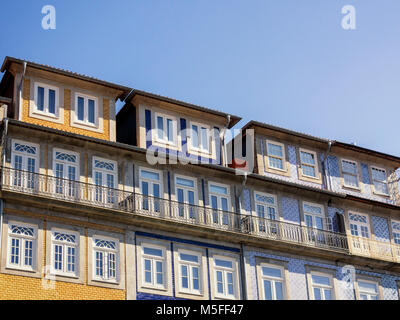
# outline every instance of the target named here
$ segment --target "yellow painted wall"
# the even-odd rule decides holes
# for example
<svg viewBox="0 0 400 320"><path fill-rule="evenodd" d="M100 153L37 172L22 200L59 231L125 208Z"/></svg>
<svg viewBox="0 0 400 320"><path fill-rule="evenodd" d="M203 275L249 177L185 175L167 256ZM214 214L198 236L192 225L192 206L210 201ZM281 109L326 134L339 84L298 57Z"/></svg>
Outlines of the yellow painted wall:
<svg viewBox="0 0 400 320"><path fill-rule="evenodd" d="M22 97L23 98L22 105L23 108L22 113L22 121L34 124L52 128L78 134L92 137L105 140L110 140L110 103L109 99L103 98L103 119L99 119L103 122L103 133L94 132L89 130L73 127L70 125L71 113L71 90L67 89L64 89L64 124L56 123L53 122L35 118L29 116L30 85L30 79L24 79L24 83Z"/></svg>

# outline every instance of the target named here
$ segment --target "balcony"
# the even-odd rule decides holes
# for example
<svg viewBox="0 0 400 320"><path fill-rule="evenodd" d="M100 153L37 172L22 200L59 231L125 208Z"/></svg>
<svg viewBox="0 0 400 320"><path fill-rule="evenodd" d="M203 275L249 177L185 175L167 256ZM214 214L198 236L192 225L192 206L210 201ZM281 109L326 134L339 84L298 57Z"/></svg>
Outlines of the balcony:
<svg viewBox="0 0 400 320"><path fill-rule="evenodd" d="M370 239L348 236L344 234L302 226L301 225L266 219L253 216L246 216L231 212L212 209L144 195L66 179L8 168L2 168L2 190L40 196L47 198L125 212L136 215L149 216L184 224L206 227L215 230L221 230L251 235L261 239L268 239L282 243L295 244L303 246L335 251L360 256L395 262L400 262L400 246L386 242L374 241Z"/></svg>

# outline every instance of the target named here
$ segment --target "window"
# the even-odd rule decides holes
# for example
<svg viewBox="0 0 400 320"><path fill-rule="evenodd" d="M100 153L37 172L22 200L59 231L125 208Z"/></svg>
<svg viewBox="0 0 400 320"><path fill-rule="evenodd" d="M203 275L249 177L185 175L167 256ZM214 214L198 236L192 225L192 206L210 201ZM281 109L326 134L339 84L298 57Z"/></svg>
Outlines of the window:
<svg viewBox="0 0 400 320"><path fill-rule="evenodd" d="M364 280L357 280L359 300L379 300L378 285L378 283L376 282Z"/></svg>
<svg viewBox="0 0 400 320"><path fill-rule="evenodd" d="M118 252L119 244L118 240L99 237L93 237L93 257L94 279L105 281L112 281L116 283L118 275Z"/></svg>
<svg viewBox="0 0 400 320"><path fill-rule="evenodd" d="M387 181L386 170L384 169L379 168L375 167L371 167L371 173L374 187L374 191L379 194L388 195L388 186Z"/></svg>
<svg viewBox="0 0 400 320"><path fill-rule="evenodd" d="M182 292L188 293L201 294L201 255L197 253L190 251L183 250L179 250L178 255L179 281L179 285Z"/></svg>
<svg viewBox="0 0 400 320"><path fill-rule="evenodd" d="M255 195L255 204L257 215L260 219L258 221L258 231L263 232L272 233L276 234L278 225L273 222L267 220L279 220L279 216L278 213L276 196L269 194L260 193L256 192Z"/></svg>
<svg viewBox="0 0 400 320"><path fill-rule="evenodd" d="M392 228L393 240L395 244L399 244L400 246L400 221L392 221Z"/></svg>
<svg viewBox="0 0 400 320"><path fill-rule="evenodd" d="M9 222L8 235L8 253L7 266L9 267L27 270L33 270L35 266L36 238L37 228L33 226L16 222Z"/></svg>
<svg viewBox="0 0 400 320"><path fill-rule="evenodd" d="M261 278L263 290L263 295L262 296L264 300L284 300L284 268L273 265L261 264Z"/></svg>
<svg viewBox="0 0 400 320"><path fill-rule="evenodd" d="M354 213L349 212L350 229L352 237L353 236L367 238L369 238L369 226L368 217L365 215Z"/></svg>
<svg viewBox="0 0 400 320"><path fill-rule="evenodd" d="M141 168L140 171L140 189L143 199L141 203L141 209L152 212L161 212L162 206L161 208L162 203L160 199L162 195L162 187L161 183L162 179L162 175L161 171L154 170Z"/></svg>
<svg viewBox="0 0 400 320"><path fill-rule="evenodd" d="M91 126L95 126L97 122L98 114L98 99L84 94L77 93L75 96L75 115L76 121L82 124L90 125Z"/></svg>
<svg viewBox="0 0 400 320"><path fill-rule="evenodd" d="M268 167L274 169L283 170L281 171L286 171L285 160L285 156L284 145L280 143L269 141L267 140L266 144L267 148Z"/></svg>
<svg viewBox="0 0 400 320"><path fill-rule="evenodd" d="M96 187L94 191L94 200L101 203L112 204L116 203L117 199L116 183L117 171L117 162L109 160L96 157L93 157L93 175L94 183Z"/></svg>
<svg viewBox="0 0 400 320"><path fill-rule="evenodd" d="M214 183L209 183L209 192L210 202L212 210L212 219L214 224L219 224L225 226L229 226L231 222L231 217L228 211L230 207L229 204L230 199L228 186Z"/></svg>
<svg viewBox="0 0 400 320"><path fill-rule="evenodd" d="M195 206L197 203L197 196L196 198L197 190L196 181L193 179L181 176L176 176L175 181L177 201L179 202L178 207L178 216L182 218L188 218L195 219L197 216L197 207Z"/></svg>
<svg viewBox="0 0 400 320"><path fill-rule="evenodd" d="M349 160L342 159L341 161L342 165L342 169L343 181L344 186L354 188L359 188L358 175L358 166L356 162Z"/></svg>
<svg viewBox="0 0 400 320"><path fill-rule="evenodd" d="M317 155L315 152L306 150L300 148L299 153L300 151L300 159L301 171L302 175L306 177L317 178L318 170L317 159Z"/></svg>
<svg viewBox="0 0 400 320"><path fill-rule="evenodd" d="M311 276L312 296L313 300L333 300L333 281L332 276L317 272L311 272Z"/></svg>
<svg viewBox="0 0 400 320"><path fill-rule="evenodd" d="M151 287L165 289L166 285L165 272L165 257L166 253L164 248L156 246L149 244L142 244L142 281L145 286L149 286Z"/></svg>
<svg viewBox="0 0 400 320"><path fill-rule="evenodd" d="M52 230L52 255L51 253L52 261L52 272L56 274L67 276L77 276L78 272L78 262L77 264L78 256L78 247L79 235L74 232L55 229L56 230Z"/></svg>
<svg viewBox="0 0 400 320"><path fill-rule="evenodd" d="M58 100L59 102L58 93L58 88L44 84L39 83L35 83L35 92L34 96L35 106L35 111L33 112L39 113L43 115L55 117L59 116L58 115Z"/></svg>
<svg viewBox="0 0 400 320"><path fill-rule="evenodd" d="M191 145L190 145L192 150L200 151L201 152L210 153L210 131L209 127L201 124L195 123L191 123L191 132L190 130Z"/></svg>
<svg viewBox="0 0 400 320"><path fill-rule="evenodd" d="M213 260L214 260L214 273L215 293L216 297L223 298L236 298L236 285L235 281L236 275L235 265L236 265L234 261L226 257L220 257L216 256Z"/></svg>
<svg viewBox="0 0 400 320"><path fill-rule="evenodd" d="M79 175L79 156L77 153L63 150L59 149L54 149L53 154L53 171L56 178L55 193L63 194L69 197L75 197L77 194L78 183L77 183Z"/></svg>
<svg viewBox="0 0 400 320"><path fill-rule="evenodd" d="M10 177L13 182L14 186L22 187L30 189L38 188L38 178L35 174L38 170L38 163L39 147L38 145L24 142L23 141L13 140L12 145L12 164L13 172Z"/></svg>
<svg viewBox="0 0 400 320"><path fill-rule="evenodd" d="M315 228L321 230L325 229L324 228L324 209L322 205L315 204L306 202L303 202L304 221L306 226L311 228Z"/></svg>
<svg viewBox="0 0 400 320"><path fill-rule="evenodd" d="M163 144L167 144L177 146L177 122L175 118L173 117L168 116L156 113L155 115L156 121L156 134L152 137L157 141L161 142Z"/></svg>

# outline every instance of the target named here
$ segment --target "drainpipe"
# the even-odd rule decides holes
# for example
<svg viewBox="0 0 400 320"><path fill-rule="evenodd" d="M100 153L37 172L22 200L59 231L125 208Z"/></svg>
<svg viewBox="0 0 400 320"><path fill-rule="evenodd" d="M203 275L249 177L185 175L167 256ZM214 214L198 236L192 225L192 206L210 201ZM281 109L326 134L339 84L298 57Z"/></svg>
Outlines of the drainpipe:
<svg viewBox="0 0 400 320"><path fill-rule="evenodd" d="M331 191L332 191L332 184L330 175L328 165L328 158L331 148L335 141L329 140L328 144L328 148L325 154L325 157L323 162L324 168L325 177L327 185L327 189Z"/></svg>
<svg viewBox="0 0 400 320"><path fill-rule="evenodd" d="M2 152L1 157L1 162L0 179L0 183L2 182L3 172L2 168L5 162L4 163L5 149L5 141L8 129L8 118L3 119L4 126L3 133L1 141ZM2 245L2 239L3 221L3 208L4 204L2 199L0 199L0 251L1 253Z"/></svg>
<svg viewBox="0 0 400 320"><path fill-rule="evenodd" d="M223 161L222 159L222 165L225 166L227 165L227 158L225 142L225 133L229 125L231 117L230 115L227 115L226 119L227 119L226 125L225 125L220 134L221 148Z"/></svg>
<svg viewBox="0 0 400 320"><path fill-rule="evenodd" d="M245 271L244 250L244 245L245 244L241 243L240 254L241 280L242 288L243 300L247 300L247 285ZM240 216L241 214L241 203L240 199L244 189L244 187L247 181L247 173L245 173L241 186L240 192L237 196L238 204L238 209Z"/></svg>
<svg viewBox="0 0 400 320"><path fill-rule="evenodd" d="M19 98L18 102L19 106L18 111L18 120L21 120L22 118L22 95L23 83L25 76L27 63L28 62L24 61L23 66L23 71L22 75L21 80L18 87L18 98Z"/></svg>

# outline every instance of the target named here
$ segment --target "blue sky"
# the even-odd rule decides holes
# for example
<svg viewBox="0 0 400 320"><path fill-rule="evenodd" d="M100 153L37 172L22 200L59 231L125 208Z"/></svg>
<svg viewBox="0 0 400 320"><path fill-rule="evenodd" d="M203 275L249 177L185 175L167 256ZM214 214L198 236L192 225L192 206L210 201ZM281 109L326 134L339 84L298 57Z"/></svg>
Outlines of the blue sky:
<svg viewBox="0 0 400 320"><path fill-rule="evenodd" d="M78 1L40 0L28 1L14 0L2 2L0 25L0 60L7 55L70 70L113 82L238 115L243 118L239 125L243 125L252 119L321 137L333 139L400 156L399 128L400 114L400 0L240 0L182 0ZM341 26L343 5L354 5L356 9L356 30L343 30ZM56 30L42 30L42 6L52 4L56 9Z"/></svg>

